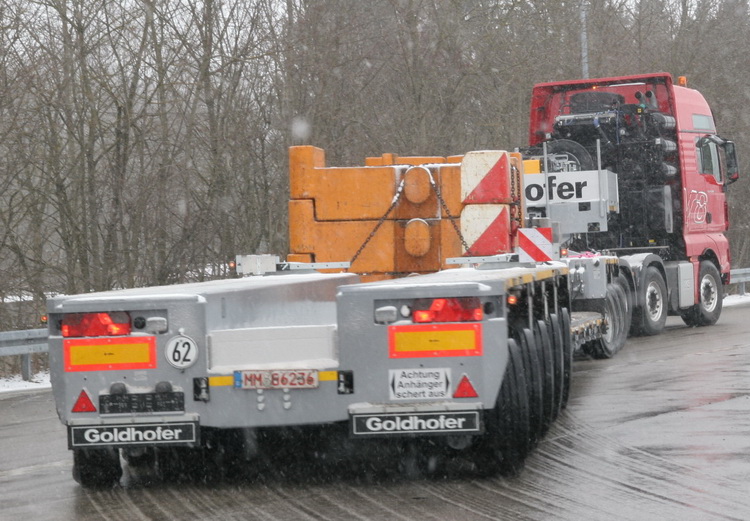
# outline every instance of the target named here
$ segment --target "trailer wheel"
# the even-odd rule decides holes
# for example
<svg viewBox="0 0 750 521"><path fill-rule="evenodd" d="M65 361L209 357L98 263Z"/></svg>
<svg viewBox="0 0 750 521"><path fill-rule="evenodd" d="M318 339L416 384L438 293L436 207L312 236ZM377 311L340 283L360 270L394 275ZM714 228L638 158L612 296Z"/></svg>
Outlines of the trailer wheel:
<svg viewBox="0 0 750 521"><path fill-rule="evenodd" d="M574 352L570 326L571 326L570 314L567 308L564 307L560 309L560 325L563 342L563 379L561 407L564 409L567 405L569 399L572 374L573 352Z"/></svg>
<svg viewBox="0 0 750 521"><path fill-rule="evenodd" d="M118 449L110 448L99 448L95 449L73 449L73 468L72 472L74 480L83 486L89 488L104 488L111 487L119 483L122 472Z"/></svg>
<svg viewBox="0 0 750 521"><path fill-rule="evenodd" d="M537 320L535 324L534 335L541 362L543 389L543 432L545 434L556 417L555 410L556 399L555 374L555 363L552 344L548 328L545 322L541 320Z"/></svg>
<svg viewBox="0 0 750 521"><path fill-rule="evenodd" d="M542 435L544 431L544 392L543 369L538 347L533 333L527 328L517 324L513 329L513 335L522 356L522 367L525 373L528 396L529 419L533 441L536 442Z"/></svg>
<svg viewBox="0 0 750 521"><path fill-rule="evenodd" d="M552 342L555 376L555 391L554 416L556 419L563 408L563 400L565 380L565 350L561 324L557 314L551 313L549 317L549 324L548 326Z"/></svg>
<svg viewBox="0 0 750 521"><path fill-rule="evenodd" d="M705 260L700 263L699 298L700 302L681 315L683 320L687 325L692 327L699 326L707 326L715 324L718 320L722 310L723 294L723 287L718 269L711 261Z"/></svg>
<svg viewBox="0 0 750 521"><path fill-rule="evenodd" d="M659 270L655 266L650 266L646 269L643 287L641 291L643 291L643 306L635 310L634 319L635 328L639 334L649 336L658 334L662 332L665 326L668 308L666 284Z"/></svg>
<svg viewBox="0 0 750 521"><path fill-rule="evenodd" d="M533 447L532 438L532 427L530 423L529 393L527 387L526 372L524 366L524 353L514 339L510 338L508 342L509 357L498 398L494 408L486 412L485 419L486 432L474 448L474 462L478 473L484 476L491 476L500 473L511 475L515 474L522 468L524 460Z"/></svg>
<svg viewBox="0 0 750 521"><path fill-rule="evenodd" d="M607 285L607 289L604 307L604 315L607 321L607 329L600 339L588 343L584 345L585 352L596 359L612 358L624 345L626 340L628 331L627 308L627 298L620 285L613 283Z"/></svg>

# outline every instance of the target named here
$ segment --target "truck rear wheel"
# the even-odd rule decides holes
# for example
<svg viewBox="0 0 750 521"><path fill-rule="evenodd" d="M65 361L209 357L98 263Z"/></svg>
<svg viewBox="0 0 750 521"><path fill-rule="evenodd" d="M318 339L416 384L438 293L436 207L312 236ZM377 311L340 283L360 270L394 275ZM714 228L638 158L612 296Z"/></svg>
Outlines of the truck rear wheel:
<svg viewBox="0 0 750 521"><path fill-rule="evenodd" d="M72 471L74 480L85 487L92 488L104 488L113 486L119 483L122 472L118 449L110 448L99 448L95 449L73 449L73 469Z"/></svg>
<svg viewBox="0 0 750 521"><path fill-rule="evenodd" d="M584 348L587 353L594 358L599 359L611 358L623 347L626 341L629 327L628 312L627 313L628 305L627 297L620 285L615 283L607 284L607 289L604 306L604 315L607 322L607 329L601 338L586 344Z"/></svg>
<svg viewBox="0 0 750 521"><path fill-rule="evenodd" d="M699 284L699 303L697 304L681 315L684 322L689 326L707 326L715 324L718 320L722 310L723 292L723 287L718 269L711 261L705 260L700 263Z"/></svg>
<svg viewBox="0 0 750 521"><path fill-rule="evenodd" d="M646 268L643 286L641 289L643 305L634 310L633 326L634 334L637 334L649 336L658 334L662 332L665 326L667 317L667 294L666 285L660 271L655 266L650 266Z"/></svg>

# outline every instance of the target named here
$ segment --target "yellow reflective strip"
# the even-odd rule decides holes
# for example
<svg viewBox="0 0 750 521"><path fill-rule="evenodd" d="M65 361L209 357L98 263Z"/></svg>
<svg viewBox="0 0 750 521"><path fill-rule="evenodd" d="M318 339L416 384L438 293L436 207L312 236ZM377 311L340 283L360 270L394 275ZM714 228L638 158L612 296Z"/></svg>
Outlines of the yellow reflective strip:
<svg viewBox="0 0 750 521"><path fill-rule="evenodd" d="M209 387L228 386L234 386L234 376L210 376L209 379Z"/></svg>
<svg viewBox="0 0 750 521"><path fill-rule="evenodd" d="M555 272L551 270L541 270L543 271L536 272L536 280L542 280L554 277L555 276Z"/></svg>
<svg viewBox="0 0 750 521"><path fill-rule="evenodd" d="M395 342L394 351L399 352L426 351L447 351L472 350L476 348L476 338L475 331L471 330L463 330L461 331L433 331L411 332L397 332L394 337Z"/></svg>
<svg viewBox="0 0 750 521"><path fill-rule="evenodd" d="M320 371L318 377L319 375L319 381L337 381L338 379L338 371Z"/></svg>
<svg viewBox="0 0 750 521"><path fill-rule="evenodd" d="M117 364L147 363L151 361L150 345L147 343L108 343L110 344L80 345L70 345L70 364L74 366L97 365L106 364L110 365Z"/></svg>

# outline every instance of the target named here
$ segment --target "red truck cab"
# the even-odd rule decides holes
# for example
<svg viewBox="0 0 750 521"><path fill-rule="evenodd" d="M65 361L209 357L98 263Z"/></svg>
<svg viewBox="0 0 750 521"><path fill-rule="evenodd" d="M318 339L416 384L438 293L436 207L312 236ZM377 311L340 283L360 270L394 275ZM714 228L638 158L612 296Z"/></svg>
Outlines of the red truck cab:
<svg viewBox="0 0 750 521"><path fill-rule="evenodd" d="M568 157L576 170L609 169L618 175L620 212L609 216L607 231L594 230L575 239L570 249L608 250L621 256L653 254L663 260L664 264L689 262L693 266L694 294L693 305L702 301L704 262L708 261L715 266L724 284L729 282L730 258L729 245L725 233L729 224L725 188L739 177L734 143L718 136L711 109L701 93L687 87L683 77L674 85L671 75L664 73L642 75L545 83L536 85L532 92L528 154L539 156L543 153ZM671 311L682 314L686 305L684 297L681 304L672 306ZM711 286L714 297L718 290Z"/></svg>

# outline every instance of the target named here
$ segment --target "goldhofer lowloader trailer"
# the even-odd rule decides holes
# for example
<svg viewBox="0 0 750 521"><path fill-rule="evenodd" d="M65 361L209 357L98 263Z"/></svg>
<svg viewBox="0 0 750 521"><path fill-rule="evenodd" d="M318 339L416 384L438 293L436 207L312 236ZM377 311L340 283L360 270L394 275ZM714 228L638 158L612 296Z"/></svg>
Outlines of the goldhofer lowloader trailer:
<svg viewBox="0 0 750 521"><path fill-rule="evenodd" d="M196 284L59 297L49 300L50 360L55 400L74 455L74 477L85 485L109 484L121 476L120 454L133 464L146 464L166 474L177 471L192 462L207 466L228 449L248 461L254 453L259 429L348 423L352 438L391 437L468 454L482 470L516 469L567 401L572 353L579 345L595 356L610 356L623 345L631 321L648 334L658 332L669 309L700 326L719 318L722 274L729 270L722 233L707 225L726 222L707 201L705 213L680 210L702 207L693 175L710 184L705 198L722 202L724 188L737 174L732 145L706 128L710 112L695 91L673 86L666 74L545 85L534 91L531 147L514 152L486 151L451 157L401 158L390 155L369 159L365 167L327 168L322 150L306 146L291 149L290 263L311 262L329 268L346 259L366 283L349 274L274 274L277 262L255 257L239 259L255 277ZM618 239L604 254L597 251L560 256L560 242L579 248L596 240L597 234ZM640 198L663 210L640 229L643 211L622 212L623 202ZM626 112L619 97L595 105L609 89L624 99L658 100ZM722 181L711 184L697 166L711 164ZM708 221L702 235L687 216ZM594 100L577 105L578 94L594 94ZM596 160L593 170L581 148ZM696 234L710 238L700 248Z"/></svg>

